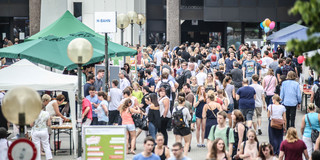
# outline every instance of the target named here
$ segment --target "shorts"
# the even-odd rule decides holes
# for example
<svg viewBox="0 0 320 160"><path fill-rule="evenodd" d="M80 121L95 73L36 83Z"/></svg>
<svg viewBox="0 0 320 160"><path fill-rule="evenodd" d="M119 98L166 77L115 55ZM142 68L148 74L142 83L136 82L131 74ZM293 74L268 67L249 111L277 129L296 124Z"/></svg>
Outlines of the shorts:
<svg viewBox="0 0 320 160"><path fill-rule="evenodd" d="M245 109L240 109L240 110L244 116L246 121L252 121L252 120L254 113L254 108L243 108Z"/></svg>
<svg viewBox="0 0 320 160"><path fill-rule="evenodd" d="M125 125L122 126L125 126L128 131L135 131L135 125L133 124L129 124Z"/></svg>
<svg viewBox="0 0 320 160"><path fill-rule="evenodd" d="M262 107L255 107L255 116L258 118L260 118L262 114Z"/></svg>
<svg viewBox="0 0 320 160"><path fill-rule="evenodd" d="M173 131L174 135L186 136L190 134L191 134L190 128L188 127L184 127L182 128L174 128Z"/></svg>
<svg viewBox="0 0 320 160"><path fill-rule="evenodd" d="M234 104L230 104L228 105L228 109L227 113L230 114L233 112L234 108Z"/></svg>

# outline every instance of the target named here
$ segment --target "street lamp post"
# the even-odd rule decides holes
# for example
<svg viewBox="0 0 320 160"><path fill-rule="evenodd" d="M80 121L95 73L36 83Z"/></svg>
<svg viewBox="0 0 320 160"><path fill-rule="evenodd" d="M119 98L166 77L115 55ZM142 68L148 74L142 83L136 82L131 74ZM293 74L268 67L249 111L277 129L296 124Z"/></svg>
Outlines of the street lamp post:
<svg viewBox="0 0 320 160"><path fill-rule="evenodd" d="M131 46L134 46L133 41L133 24L137 22L138 17L137 13L133 11L129 11L127 14L131 25Z"/></svg>
<svg viewBox="0 0 320 160"><path fill-rule="evenodd" d="M121 31L121 45L123 45L123 34L124 30L129 24L129 19L127 15L122 13L118 15L117 18L117 26Z"/></svg>
<svg viewBox="0 0 320 160"><path fill-rule="evenodd" d="M142 14L138 14L137 23L140 27L139 32L139 44L141 47L141 40L142 26L146 21L145 16Z"/></svg>
<svg viewBox="0 0 320 160"><path fill-rule="evenodd" d="M69 43L67 50L68 56L70 60L74 63L78 65L78 99L77 97L78 103L78 117L77 121L78 131L78 157L81 157L82 153L81 133L82 127L82 92L82 81L81 83L82 78L82 74L81 69L82 65L88 62L91 58L93 54L93 48L90 42L87 40L83 38L76 38Z"/></svg>

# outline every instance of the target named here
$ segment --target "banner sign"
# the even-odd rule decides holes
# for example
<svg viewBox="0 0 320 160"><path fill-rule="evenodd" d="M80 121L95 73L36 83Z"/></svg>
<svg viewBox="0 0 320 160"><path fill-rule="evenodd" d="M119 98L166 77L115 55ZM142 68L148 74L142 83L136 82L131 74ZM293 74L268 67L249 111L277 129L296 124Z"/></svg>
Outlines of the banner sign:
<svg viewBox="0 0 320 160"><path fill-rule="evenodd" d="M116 16L116 12L95 12L95 28L95 32L102 33L112 33L116 32L116 20L117 22Z"/></svg>
<svg viewBox="0 0 320 160"><path fill-rule="evenodd" d="M83 129L83 134L84 154L85 160L116 160L114 159L121 160L125 160L126 152L126 128L122 126L84 126Z"/></svg>

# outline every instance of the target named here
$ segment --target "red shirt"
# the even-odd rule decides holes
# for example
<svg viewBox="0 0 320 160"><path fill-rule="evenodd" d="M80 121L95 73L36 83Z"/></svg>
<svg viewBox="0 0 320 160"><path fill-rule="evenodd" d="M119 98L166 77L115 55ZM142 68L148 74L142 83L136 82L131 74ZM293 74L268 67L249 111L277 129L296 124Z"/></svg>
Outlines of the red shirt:
<svg viewBox="0 0 320 160"><path fill-rule="evenodd" d="M299 140L293 143L288 143L287 140L283 140L280 147L280 151L283 151L285 155L285 160L302 160L302 155L304 150L308 148L306 147L305 143L301 140Z"/></svg>
<svg viewBox="0 0 320 160"><path fill-rule="evenodd" d="M83 114L85 110L87 106L88 107L90 108L90 109L86 116L88 116L86 117L92 120L92 113L91 102L86 98L85 97L82 101L82 112Z"/></svg>
<svg viewBox="0 0 320 160"><path fill-rule="evenodd" d="M216 101L216 102L220 104L221 105L223 105L223 101L219 98L217 96Z"/></svg>

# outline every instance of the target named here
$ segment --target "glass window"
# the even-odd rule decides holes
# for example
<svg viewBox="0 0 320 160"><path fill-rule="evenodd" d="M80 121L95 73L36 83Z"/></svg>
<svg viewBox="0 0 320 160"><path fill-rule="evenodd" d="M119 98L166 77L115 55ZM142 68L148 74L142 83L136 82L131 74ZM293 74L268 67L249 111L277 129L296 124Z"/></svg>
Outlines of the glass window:
<svg viewBox="0 0 320 160"><path fill-rule="evenodd" d="M20 39L19 34L20 36L20 32L22 37L24 33L24 37L22 38L26 38L30 35L29 30L29 21L28 17L14 17L13 20L13 37L16 38Z"/></svg>
<svg viewBox="0 0 320 160"><path fill-rule="evenodd" d="M241 24L240 22L236 23L236 22L234 23L228 23L227 32L227 45L228 47L232 45L235 45L237 49L238 49L241 43Z"/></svg>
<svg viewBox="0 0 320 160"><path fill-rule="evenodd" d="M259 37L259 23L245 23L245 34L244 39L258 39Z"/></svg>
<svg viewBox="0 0 320 160"><path fill-rule="evenodd" d="M159 44L164 44L166 41L166 37L165 35L167 34L163 33L151 32L153 33L149 33L148 36L148 45Z"/></svg>

